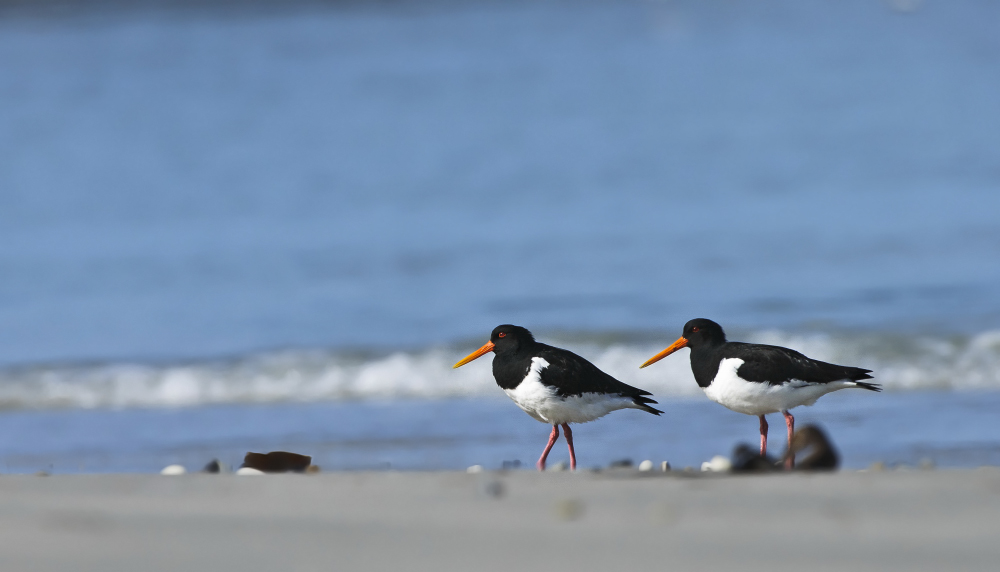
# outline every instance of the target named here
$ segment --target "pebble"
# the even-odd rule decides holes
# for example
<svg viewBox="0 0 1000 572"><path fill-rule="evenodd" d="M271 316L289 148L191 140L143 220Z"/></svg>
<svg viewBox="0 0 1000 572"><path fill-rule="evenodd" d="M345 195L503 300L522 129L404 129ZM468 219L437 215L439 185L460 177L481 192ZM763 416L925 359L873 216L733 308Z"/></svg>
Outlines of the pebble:
<svg viewBox="0 0 1000 572"><path fill-rule="evenodd" d="M241 467L234 473L239 476L260 475L266 474L261 470L249 467Z"/></svg>
<svg viewBox="0 0 1000 572"><path fill-rule="evenodd" d="M224 466L216 459L214 459L204 466L201 472L206 473L217 474L225 471Z"/></svg>
<svg viewBox="0 0 1000 572"><path fill-rule="evenodd" d="M173 476L186 474L186 468L183 466L178 464L174 464L165 467L161 470L160 474L162 475Z"/></svg>
<svg viewBox="0 0 1000 572"><path fill-rule="evenodd" d="M252 468L268 473L303 472L310 466L312 460L311 456L284 451L272 451L267 453L248 452L245 456L241 467Z"/></svg>
<svg viewBox="0 0 1000 572"><path fill-rule="evenodd" d="M469 474L475 474L483 472L484 469L482 465L475 465L468 467L466 471Z"/></svg>
<svg viewBox="0 0 1000 572"><path fill-rule="evenodd" d="M644 460L639 464L638 469L639 471L646 472L651 471L653 467L653 462L650 460Z"/></svg>
<svg viewBox="0 0 1000 572"><path fill-rule="evenodd" d="M553 471L558 472L567 470L569 466L567 462L563 461L554 464L550 466L549 471Z"/></svg>
<svg viewBox="0 0 1000 572"><path fill-rule="evenodd" d="M664 460L661 464L661 471L663 472L667 472L671 471L671 466L669 462Z"/></svg>
<svg viewBox="0 0 1000 572"><path fill-rule="evenodd" d="M701 471L712 472L728 472L732 469L732 464L730 460L723 456L718 455L713 457L710 461L703 462L701 466Z"/></svg>

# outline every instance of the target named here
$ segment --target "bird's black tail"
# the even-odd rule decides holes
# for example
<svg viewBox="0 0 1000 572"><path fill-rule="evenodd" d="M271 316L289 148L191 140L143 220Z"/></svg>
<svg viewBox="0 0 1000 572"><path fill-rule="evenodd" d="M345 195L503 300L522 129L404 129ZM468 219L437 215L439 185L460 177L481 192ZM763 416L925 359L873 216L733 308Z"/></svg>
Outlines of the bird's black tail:
<svg viewBox="0 0 1000 572"><path fill-rule="evenodd" d="M879 384L857 381L855 381L857 387L877 392L881 392L883 388Z"/></svg>
<svg viewBox="0 0 1000 572"><path fill-rule="evenodd" d="M639 396L632 396L633 402L641 409L657 416L663 413L663 411L653 408L647 404L657 404L656 401L644 396Z"/></svg>
<svg viewBox="0 0 1000 572"><path fill-rule="evenodd" d="M881 385L872 383L860 381L867 379L872 379L871 370L860 368L853 368L853 367L849 369L849 379L855 382L857 387L877 392L881 392L882 390Z"/></svg>
<svg viewBox="0 0 1000 572"><path fill-rule="evenodd" d="M862 381L860 380L872 379L871 370L861 368L851 367L847 369L848 379L856 383L856 387L868 390L878 392L882 391L881 385Z"/></svg>

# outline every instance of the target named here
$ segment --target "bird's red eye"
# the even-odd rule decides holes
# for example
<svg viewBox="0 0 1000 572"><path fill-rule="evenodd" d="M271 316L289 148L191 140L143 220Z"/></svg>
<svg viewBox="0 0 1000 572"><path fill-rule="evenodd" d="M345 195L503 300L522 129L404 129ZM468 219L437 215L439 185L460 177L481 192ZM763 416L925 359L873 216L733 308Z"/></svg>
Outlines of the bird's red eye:
<svg viewBox="0 0 1000 572"><path fill-rule="evenodd" d="M506 336L507 335L503 332L502 332L498 334L498 337L502 338Z"/></svg>
<svg viewBox="0 0 1000 572"><path fill-rule="evenodd" d="M699 327L695 326L696 327L692 327L692 331L694 332L698 332L700 329Z"/></svg>

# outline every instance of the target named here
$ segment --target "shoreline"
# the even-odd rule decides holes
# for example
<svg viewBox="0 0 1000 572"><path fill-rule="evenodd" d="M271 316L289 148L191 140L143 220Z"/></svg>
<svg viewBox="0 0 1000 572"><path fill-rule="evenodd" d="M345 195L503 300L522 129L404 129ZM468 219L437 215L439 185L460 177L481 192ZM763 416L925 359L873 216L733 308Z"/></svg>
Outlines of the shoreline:
<svg viewBox="0 0 1000 572"><path fill-rule="evenodd" d="M53 474L108 473L159 473L166 465L179 464L194 472L213 459L238 467L247 452L288 451L309 455L324 471L387 470L463 470L475 464L492 471L520 460L522 466L534 466L551 428L527 417L499 391L492 397L479 399L218 406L197 408L51 411L23 411L0 415L0 473L34 474L41 469ZM926 460L942 468L1000 465L1000 429L994 412L1000 409L1000 392L907 392L878 394L841 391L827 396L815 406L795 410L797 425L818 424L825 429L841 454L842 468L861 469L874 464L920 466ZM703 397L686 400L662 400L666 415L655 417L639 411L618 412L607 418L574 427L580 468L605 467L629 458L635 464L649 459L656 467L668 460L674 468L697 467L717 455L730 456L738 442L756 443L759 431L757 419L727 410ZM564 439L552 451L552 463L568 459ZM784 446L784 435L774 428L772 450L776 455Z"/></svg>
<svg viewBox="0 0 1000 572"><path fill-rule="evenodd" d="M1000 467L978 469L735 476L681 472L640 472L633 469L544 473L527 471L489 472L353 472L245 477L230 475L11 475L0 477L0 527L4 540L0 564L9 570L176 570L185 567L222 570L364 570L391 569L482 570L653 567L677 569L826 570L889 570L990 569L1000 555L995 523L1000 515Z"/></svg>

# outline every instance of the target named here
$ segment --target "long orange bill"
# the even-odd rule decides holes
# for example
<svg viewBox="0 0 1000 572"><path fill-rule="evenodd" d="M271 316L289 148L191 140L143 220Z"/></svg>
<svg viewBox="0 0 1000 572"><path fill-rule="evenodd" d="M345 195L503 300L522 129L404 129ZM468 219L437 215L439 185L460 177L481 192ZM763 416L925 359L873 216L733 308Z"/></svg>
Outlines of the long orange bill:
<svg viewBox="0 0 1000 572"><path fill-rule="evenodd" d="M470 362L493 350L495 345L491 342L487 342L487 343L455 364L452 368L457 368Z"/></svg>
<svg viewBox="0 0 1000 572"><path fill-rule="evenodd" d="M664 358L682 348L687 347L689 341L685 338L681 337L671 345L651 358L639 367L642 369Z"/></svg>

